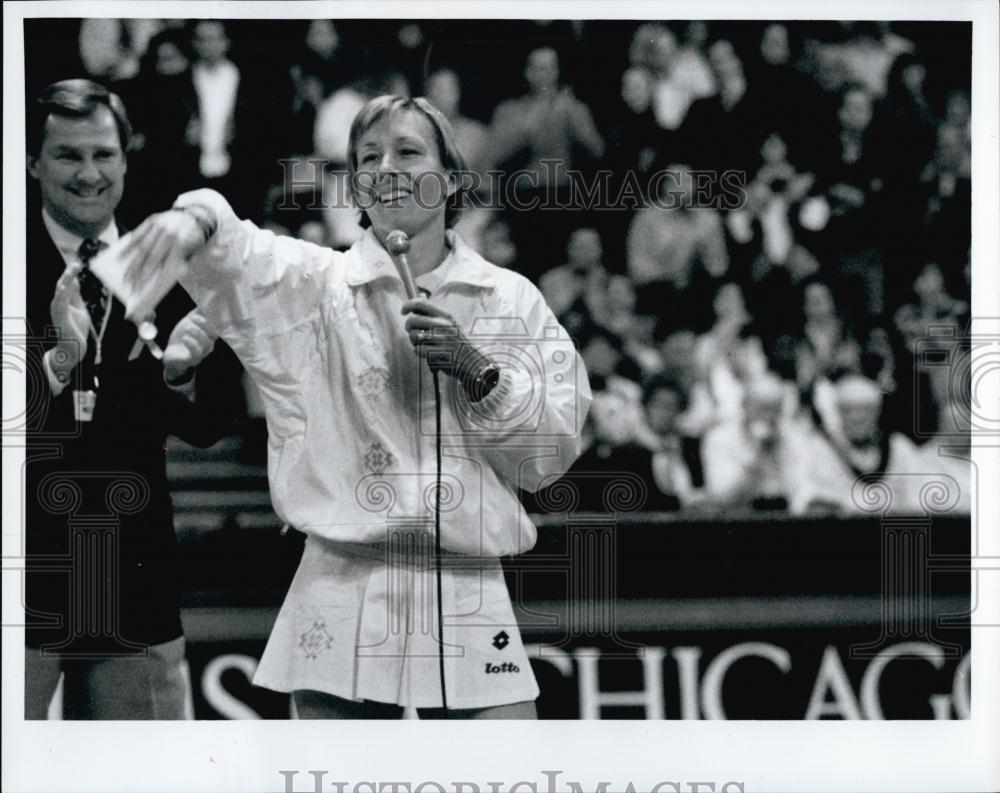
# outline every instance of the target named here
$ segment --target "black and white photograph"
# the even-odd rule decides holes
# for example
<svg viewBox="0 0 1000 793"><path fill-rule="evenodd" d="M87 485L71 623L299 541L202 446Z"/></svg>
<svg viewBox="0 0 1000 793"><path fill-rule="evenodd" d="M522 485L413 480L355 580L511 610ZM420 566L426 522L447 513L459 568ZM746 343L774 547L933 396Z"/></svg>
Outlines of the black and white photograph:
<svg viewBox="0 0 1000 793"><path fill-rule="evenodd" d="M59 2L4 4L3 789L12 791L221 790L297 793L577 791L998 790L1000 377L998 8L989 2L745 3Z"/></svg>

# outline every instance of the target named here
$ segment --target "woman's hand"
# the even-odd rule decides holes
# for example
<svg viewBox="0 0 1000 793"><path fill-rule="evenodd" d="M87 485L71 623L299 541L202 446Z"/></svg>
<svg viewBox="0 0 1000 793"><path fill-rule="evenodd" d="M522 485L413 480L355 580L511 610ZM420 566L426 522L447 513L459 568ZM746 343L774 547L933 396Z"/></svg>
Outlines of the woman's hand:
<svg viewBox="0 0 1000 793"><path fill-rule="evenodd" d="M122 260L130 264L125 278L129 286L137 288L155 276L174 256L186 260L206 243L206 234L203 226L192 213L184 211L170 210L152 215L136 228L122 253Z"/></svg>
<svg viewBox="0 0 1000 793"><path fill-rule="evenodd" d="M216 338L209 328L205 319L197 310L193 310L178 322L171 334L163 356L164 376L168 385L176 385L189 381L195 369L214 349Z"/></svg>
<svg viewBox="0 0 1000 793"><path fill-rule="evenodd" d="M406 316L405 329L417 354L426 360L432 369L444 372L456 378L465 385L470 384L490 362L467 338L453 317L446 311L423 297L404 302L401 312Z"/></svg>

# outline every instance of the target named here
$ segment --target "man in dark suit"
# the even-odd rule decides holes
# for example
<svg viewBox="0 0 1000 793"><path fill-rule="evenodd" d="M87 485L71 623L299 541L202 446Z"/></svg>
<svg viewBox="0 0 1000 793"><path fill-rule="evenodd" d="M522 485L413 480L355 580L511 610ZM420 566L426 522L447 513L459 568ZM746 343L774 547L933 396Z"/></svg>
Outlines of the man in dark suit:
<svg viewBox="0 0 1000 793"><path fill-rule="evenodd" d="M48 86L28 111L28 171L37 183L41 206L29 206L26 256L28 325L38 343L31 363L40 376L29 381L27 395L35 421L29 431L26 482L26 589L25 718L45 718L61 675L63 679L63 714L70 718L115 719L184 718L190 702L176 576L176 546L164 455L168 431L200 446L214 442L226 428L224 414L213 398L209 357L214 343L189 298L179 288L166 297L142 335L88 268L98 249L114 243L119 233L114 214L122 198L131 130L120 98L88 80L67 80Z"/></svg>

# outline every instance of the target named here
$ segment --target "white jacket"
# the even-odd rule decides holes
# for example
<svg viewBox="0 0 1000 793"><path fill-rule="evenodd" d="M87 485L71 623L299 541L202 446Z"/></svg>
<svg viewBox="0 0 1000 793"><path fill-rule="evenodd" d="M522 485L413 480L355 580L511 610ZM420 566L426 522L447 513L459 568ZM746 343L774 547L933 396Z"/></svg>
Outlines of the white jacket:
<svg viewBox="0 0 1000 793"><path fill-rule="evenodd" d="M237 218L223 197L211 190L198 190L181 196L175 205L198 204L213 210L219 227L211 240L191 261L181 281L220 336L232 347L262 392L269 430L268 471L273 506L280 517L298 529L336 541L380 542L395 528L432 529L435 486L435 397L429 368L415 353L405 332L401 306L406 296L395 266L370 229L349 251L343 253L272 233ZM433 302L450 312L471 340L502 369L500 384L480 403L471 403L455 379L441 375L443 468L441 508L442 547L449 551L500 557L533 547L537 533L516 497L515 488L534 491L562 475L580 453L580 434L591 397L584 365L537 289L523 276L488 263L449 231L450 254L439 267L416 280L431 291Z"/></svg>

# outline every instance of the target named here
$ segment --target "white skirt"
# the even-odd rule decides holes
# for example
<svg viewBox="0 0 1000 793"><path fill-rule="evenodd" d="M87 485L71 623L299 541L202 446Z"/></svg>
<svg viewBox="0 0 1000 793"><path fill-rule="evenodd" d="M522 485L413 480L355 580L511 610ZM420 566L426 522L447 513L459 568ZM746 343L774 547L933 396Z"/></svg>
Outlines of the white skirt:
<svg viewBox="0 0 1000 793"><path fill-rule="evenodd" d="M421 708L442 707L434 553L426 535L398 534L387 544L337 543L313 536L307 538L303 556L277 619L253 681L255 685L277 691L316 690L354 701L368 700ZM444 672L449 708L481 708L537 699L539 691L518 630L499 560L445 553L442 568Z"/></svg>

